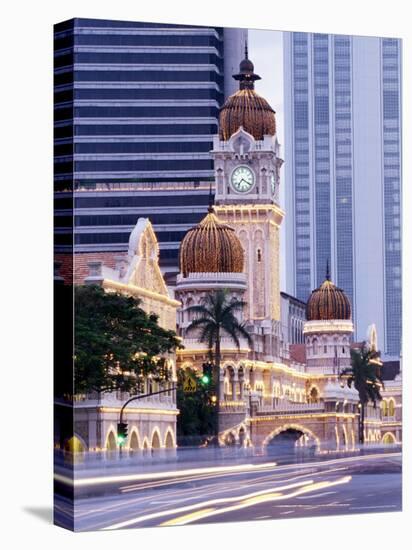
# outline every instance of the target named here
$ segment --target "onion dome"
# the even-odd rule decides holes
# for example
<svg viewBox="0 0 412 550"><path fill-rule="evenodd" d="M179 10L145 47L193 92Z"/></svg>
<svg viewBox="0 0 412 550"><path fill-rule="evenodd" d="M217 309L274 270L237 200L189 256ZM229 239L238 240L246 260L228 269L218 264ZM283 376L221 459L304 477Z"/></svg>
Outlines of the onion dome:
<svg viewBox="0 0 412 550"><path fill-rule="evenodd" d="M331 320L351 320L351 305L349 300L343 290L335 286L330 279L329 268L327 265L327 272L325 281L316 289L312 293L306 305L306 316L308 321Z"/></svg>
<svg viewBox="0 0 412 550"><path fill-rule="evenodd" d="M210 205L208 213L204 219L197 225L189 230L181 243L179 253L179 259L180 271L184 277L191 273L218 273L222 272L227 273L242 273L244 265L244 253L242 245L233 228L219 221Z"/></svg>
<svg viewBox="0 0 412 550"><path fill-rule="evenodd" d="M245 59L241 61L239 68L239 73L233 76L234 79L239 81L239 90L228 98L220 110L219 127L220 139L226 141L242 126L246 132L250 133L257 140L262 140L264 135L275 135L276 131L276 127L275 112L266 100L254 91L254 82L262 77L254 73L254 64L248 59L247 46L245 52Z"/></svg>

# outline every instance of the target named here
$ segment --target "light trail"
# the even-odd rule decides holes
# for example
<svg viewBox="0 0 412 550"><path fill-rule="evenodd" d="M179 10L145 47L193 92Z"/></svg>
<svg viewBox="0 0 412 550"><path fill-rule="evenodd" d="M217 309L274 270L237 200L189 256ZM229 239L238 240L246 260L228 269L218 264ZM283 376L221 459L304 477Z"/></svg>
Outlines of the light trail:
<svg viewBox="0 0 412 550"><path fill-rule="evenodd" d="M79 527L82 531L87 525L87 529L115 529L125 527L160 518L167 522L171 515L198 512L207 508L214 508L213 516L220 512L213 504L219 501L224 504L239 505L256 493L256 489L265 489L257 494L276 494L283 489L277 485L281 483L285 485L310 476L306 483L318 482L320 475L335 479L334 472L352 473L351 468L366 462L379 459L399 465L400 453L375 453L375 454L324 460L299 464L289 464L279 465L272 463L237 465L233 467L192 468L178 471L156 472L160 479L153 481L142 481L139 487L149 490L142 494L122 493L82 499L76 502L75 519L80 521ZM344 499L349 504L319 504L315 506L297 504L289 505L303 509L314 509L326 507L350 507L349 502L357 499ZM138 491L139 485L134 486L130 484L123 487ZM298 496L298 499L315 498L319 495ZM275 502L272 508L290 507ZM148 472L145 477L153 480L154 475ZM124 476L106 476L110 482L115 478ZM159 493L149 491L155 485L158 489ZM175 488L170 487L173 483L182 485ZM238 479L243 473L248 479ZM188 472L198 473L197 477L193 474L189 477ZM199 521L198 515L191 522ZM292 498L292 493L283 498ZM253 488L255 493L247 494ZM106 526L111 520L112 526ZM222 480L225 476L227 481Z"/></svg>
<svg viewBox="0 0 412 550"><path fill-rule="evenodd" d="M160 472L156 472L141 474L103 476L91 478L72 479L68 477L58 474L53 475L55 480L77 487L112 483L119 482L160 479L166 479L170 477L182 477L195 474L209 474L223 472L227 473L241 471L247 472L252 470L267 469L276 466L275 462L260 464L249 464L232 466L212 467L183 470Z"/></svg>
<svg viewBox="0 0 412 550"><path fill-rule="evenodd" d="M192 505L153 513L119 522L103 528L105 530L117 529L127 527L145 521L183 512L191 512L205 507L206 506L210 508L211 506L231 502L235 502L245 498L245 495L241 496L229 497L210 500L209 501L197 503ZM292 489L313 484L313 479L275 488L279 491ZM254 498L260 495L273 491L273 488L268 489L252 493L246 496L249 498Z"/></svg>
<svg viewBox="0 0 412 550"><path fill-rule="evenodd" d="M108 506L91 509L82 512L76 510L76 518L81 518L93 514L101 514L110 511L118 511L125 508L129 508L135 504L140 505L146 503L153 504L153 498L150 494L148 497L140 496L136 498L130 498L125 501L119 502ZM308 476L313 476L315 477L326 474L324 471L317 471L312 470L305 473L297 473L291 477L284 479L287 473L274 473L270 475L264 475L257 480L253 480L253 485L258 488L261 485L266 486L270 482L280 482L282 477L284 481L290 483ZM183 501L187 501L200 498L198 486L193 488L182 488L172 491L168 491L167 496L163 502L158 501L159 505L167 506L171 504L170 497L181 496L173 502ZM223 488L218 482L201 487L202 492L202 496L209 495L216 493L222 493ZM249 490L251 485L251 481L244 485L238 485L234 480L231 487L229 484L224 490L228 492L238 491L243 489ZM327 470L327 474L348 469L345 467L333 468ZM91 504L89 498L84 504L88 506ZM119 495L111 498L114 499L119 499ZM209 479L215 479L219 476L216 476ZM172 482L164 484L169 486ZM100 502L100 497L96 501ZM271 488L275 490L276 486ZM193 494L193 496L187 496Z"/></svg>
<svg viewBox="0 0 412 550"><path fill-rule="evenodd" d="M186 502L206 496L210 496L215 493L222 494L222 486L218 483L201 487L202 493L200 497L199 492L199 487L191 488L181 488L168 492L164 502L158 501L157 511L160 505L167 510L171 503L170 497L175 497L179 494L179 498L174 500L174 502ZM81 519L91 515L102 515L108 512L117 512L131 508L134 505L153 505L153 496L140 496L136 498L129 498L125 501L119 502L108 506L91 509L82 512L77 510L75 514L77 519ZM266 487L269 482L277 482L284 481L290 483L308 476L316 477L348 469L345 467L339 467L337 468L331 468L326 471L314 471L312 468L309 472L303 473L297 473L291 477L285 478L288 472L282 473L274 473L270 475L264 475L257 480L253 480L253 484L256 488L262 485ZM239 485L234 480L231 487L229 486L225 488L226 492L238 491L244 489L249 490L251 484L250 479L247 485ZM248 495L241 495L237 498L243 498ZM90 506L90 499L85 504ZM119 495L111 499L119 499ZM272 486L272 491L278 488ZM101 528L97 524L96 529ZM98 503L101 500L97 499ZM193 496L188 496L194 494Z"/></svg>
<svg viewBox="0 0 412 550"><path fill-rule="evenodd" d="M320 482L307 486L302 487L285 495L281 493L270 493L265 495L250 497L239 504L215 510L206 509L195 514L189 514L161 523L160 526L165 526L186 525L195 521L238 510L264 503L288 499L295 496L325 488L347 483L353 478L350 476L344 476L344 477L333 482Z"/></svg>

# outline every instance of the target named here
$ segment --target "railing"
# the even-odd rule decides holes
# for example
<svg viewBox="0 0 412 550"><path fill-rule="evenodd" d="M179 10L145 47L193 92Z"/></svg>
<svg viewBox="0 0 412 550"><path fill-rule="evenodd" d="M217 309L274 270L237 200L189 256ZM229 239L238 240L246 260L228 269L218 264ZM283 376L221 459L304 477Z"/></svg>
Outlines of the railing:
<svg viewBox="0 0 412 550"><path fill-rule="evenodd" d="M288 413L295 413L299 414L305 412L321 411L324 410L324 403L309 403L287 402L282 402L282 403L271 405L262 405L258 407L258 412L271 412L274 414L287 412Z"/></svg>
<svg viewBox="0 0 412 550"><path fill-rule="evenodd" d="M212 279L218 282L224 280L226 281L229 278L234 281L242 282L246 282L246 274L242 273L220 273L213 272L209 273L191 273L186 277L180 274L177 277L177 282L181 283L200 280L203 281Z"/></svg>
<svg viewBox="0 0 412 550"><path fill-rule="evenodd" d="M219 406L221 411L232 412L245 412L247 407L245 402L243 401L236 401L225 400L221 401Z"/></svg>
<svg viewBox="0 0 412 550"><path fill-rule="evenodd" d="M183 341L185 348L192 350L203 350L208 346L204 343L195 338L187 339L189 338L184 338L184 341ZM228 349L232 350L237 348L233 340L228 338L221 338L221 351L224 351ZM240 350L249 349L246 339L239 338L240 346Z"/></svg>
<svg viewBox="0 0 412 550"><path fill-rule="evenodd" d="M121 407L125 401L131 397L128 393L118 393L114 392L109 394L104 394L99 397L95 396L88 396L84 395L75 399L74 404L75 407ZM166 393L162 394L144 397L135 403L130 405L130 408L136 407L141 408L147 407L148 408L154 408L160 405L164 406L167 408L174 407L175 405L173 390L170 390L170 396Z"/></svg>

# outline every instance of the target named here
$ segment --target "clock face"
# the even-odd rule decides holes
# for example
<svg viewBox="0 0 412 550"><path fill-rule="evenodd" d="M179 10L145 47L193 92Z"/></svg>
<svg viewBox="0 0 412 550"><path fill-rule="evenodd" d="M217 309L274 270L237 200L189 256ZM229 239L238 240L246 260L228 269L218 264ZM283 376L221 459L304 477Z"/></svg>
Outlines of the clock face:
<svg viewBox="0 0 412 550"><path fill-rule="evenodd" d="M231 178L231 183L234 189L239 192L244 193L248 192L253 186L255 182L254 172L247 166L238 166L233 172Z"/></svg>

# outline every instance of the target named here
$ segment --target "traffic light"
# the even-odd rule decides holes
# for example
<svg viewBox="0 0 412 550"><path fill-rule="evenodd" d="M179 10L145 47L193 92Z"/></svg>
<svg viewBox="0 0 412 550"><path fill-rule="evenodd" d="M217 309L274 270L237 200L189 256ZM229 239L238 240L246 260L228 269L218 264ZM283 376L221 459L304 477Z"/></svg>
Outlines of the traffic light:
<svg viewBox="0 0 412 550"><path fill-rule="evenodd" d="M211 384L211 383L213 379L213 366L211 362L206 362L208 363L203 363L202 368L203 366L203 373L201 379L202 384L206 386Z"/></svg>
<svg viewBox="0 0 412 550"><path fill-rule="evenodd" d="M128 433L128 424L123 422L119 422L117 425L117 441L119 445L119 446L123 446L125 443L127 439Z"/></svg>

